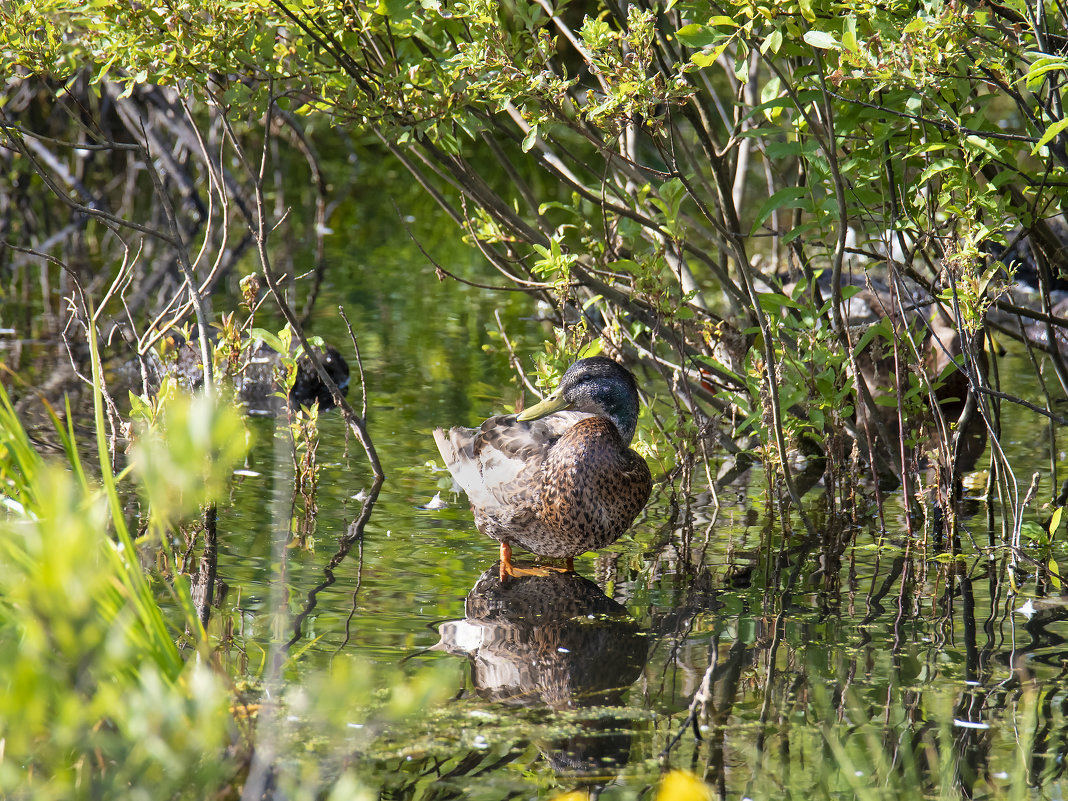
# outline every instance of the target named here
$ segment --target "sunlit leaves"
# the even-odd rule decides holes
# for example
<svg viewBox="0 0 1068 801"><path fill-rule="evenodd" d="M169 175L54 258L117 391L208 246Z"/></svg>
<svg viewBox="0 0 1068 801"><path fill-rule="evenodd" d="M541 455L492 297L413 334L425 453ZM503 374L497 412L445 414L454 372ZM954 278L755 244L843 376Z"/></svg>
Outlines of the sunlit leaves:
<svg viewBox="0 0 1068 801"><path fill-rule="evenodd" d="M4 677L4 691L0 693L0 720L19 722L3 729L4 760L0 770L0 793L49 798L103 797L192 794L199 797L212 794L220 779L234 770L222 753L230 741L229 688L204 661L183 662L154 594L138 592L145 581L140 555L114 536L106 496L82 471L76 447L68 450L69 466L50 464L19 446L0 451L0 474L7 475L13 459L33 470L22 477L35 485L33 494L24 493L21 519L6 515L0 519L0 672ZM26 436L0 390L0 432L6 442L27 444Z"/></svg>
<svg viewBox="0 0 1068 801"><path fill-rule="evenodd" d="M761 44L760 50L762 54L766 54L767 52L778 53L783 43L783 34L781 29L775 27L768 35Z"/></svg>
<svg viewBox="0 0 1068 801"><path fill-rule="evenodd" d="M1036 91L1050 72L1063 72L1068 71L1068 59L1063 56L1053 56L1045 54L1039 54L1029 67L1025 76L1025 83L1028 91Z"/></svg>
<svg viewBox="0 0 1068 801"><path fill-rule="evenodd" d="M200 394L191 398L179 396L173 399L153 426L141 434L134 448L133 463L155 518L159 520L170 521L196 510L199 505L219 498L227 486L232 469L248 448L243 424L233 407L221 403L212 395Z"/></svg>
<svg viewBox="0 0 1068 801"><path fill-rule="evenodd" d="M839 231L856 229L861 245L850 256L882 261L891 232L909 232L907 261L939 265L948 254L970 326L980 313L992 282L954 242L974 242L1012 224L1013 214L1058 203L1064 168L1056 159L1067 129L1053 93L1067 66L1062 53L1047 53L1022 21L1009 36L996 11L937 1L919 4L832 0L733 0L725 5L689 0L677 4L550 10L535 2L373 0L365 3L198 3L148 7L102 0L93 4L37 4L37 13L55 24L35 27L30 4L8 4L3 56L12 68L34 64L90 64L94 78L187 83L195 91L207 91L236 117L264 110L268 88L296 113L328 115L337 125L418 154L437 193L467 193L461 221L467 236L568 295L579 263L673 325L694 315L687 301L729 286L744 264L762 262L767 274L828 263ZM818 426L833 418L833 402L843 402L839 364L805 362L824 342L808 342L794 350L779 343L800 379L784 396ZM531 185L499 188L477 170L489 145L501 164L522 159L516 176L538 175ZM729 297L732 310L746 315L751 298ZM697 277L684 289L682 264ZM768 314L789 312L764 299ZM694 341L681 324L678 342Z"/></svg>
<svg viewBox="0 0 1068 801"><path fill-rule="evenodd" d="M596 127L614 134L625 121L637 118L652 122L657 116L656 109L659 104L679 102L689 91L677 86L653 68L653 47L656 16L633 5L629 10L626 29L610 26L600 18L587 17L580 31L584 43L589 49L587 55L598 77L599 92L588 91L582 116Z"/></svg>
<svg viewBox="0 0 1068 801"><path fill-rule="evenodd" d="M1060 136L1068 127L1068 118L1064 118L1053 123L1047 128L1031 150L1031 154L1035 155L1052 140L1056 137Z"/></svg>
<svg viewBox="0 0 1068 801"><path fill-rule="evenodd" d="M237 3L210 0L166 6L105 0L69 3L51 2L6 4L0 12L0 63L9 74L16 67L63 78L82 68L92 68L96 80L107 76L114 80L168 84L184 78L203 80L209 71L225 74L234 68L234 58L247 58L261 44L269 48L256 59L257 68L265 72L273 66L269 42L248 35L262 27L269 4L259 0Z"/></svg>
<svg viewBox="0 0 1068 801"><path fill-rule="evenodd" d="M564 251L558 239L554 238L548 248L538 245L533 246L539 257L534 263L534 271L538 275L551 280L560 281L566 281L570 275L570 269L577 259L576 255Z"/></svg>
<svg viewBox="0 0 1068 801"><path fill-rule="evenodd" d="M841 46L836 37L829 32L818 30L808 30L803 36L804 41L808 44L819 49L839 49Z"/></svg>
<svg viewBox="0 0 1068 801"><path fill-rule="evenodd" d="M844 29L842 35L842 45L849 51L855 55L859 54L860 51L857 38L857 19L854 14L850 14L845 19Z"/></svg>
<svg viewBox="0 0 1068 801"><path fill-rule="evenodd" d="M692 23L681 27L676 33L677 38L684 44L693 48L702 48L715 43L724 37L711 25L700 25ZM736 26L732 20L732 28Z"/></svg>

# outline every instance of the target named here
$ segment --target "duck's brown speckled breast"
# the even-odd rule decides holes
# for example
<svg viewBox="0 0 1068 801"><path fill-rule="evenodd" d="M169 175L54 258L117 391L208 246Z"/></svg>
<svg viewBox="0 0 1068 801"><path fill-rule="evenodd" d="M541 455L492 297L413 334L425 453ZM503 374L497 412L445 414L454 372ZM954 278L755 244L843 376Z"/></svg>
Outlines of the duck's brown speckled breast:
<svg viewBox="0 0 1068 801"><path fill-rule="evenodd" d="M497 537L544 557L565 558L608 546L624 533L647 502L651 491L651 475L646 463L637 453L627 448L613 424L604 418L592 417L580 421L567 430L554 444L542 466L541 474L533 486L541 488L532 502L533 521L527 526L510 526Z"/></svg>

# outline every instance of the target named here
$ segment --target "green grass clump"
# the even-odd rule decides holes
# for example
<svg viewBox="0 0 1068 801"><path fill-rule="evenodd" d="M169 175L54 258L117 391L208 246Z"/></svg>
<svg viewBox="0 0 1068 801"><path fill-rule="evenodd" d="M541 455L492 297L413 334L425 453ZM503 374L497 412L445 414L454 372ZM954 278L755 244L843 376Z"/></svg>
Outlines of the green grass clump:
<svg viewBox="0 0 1068 801"><path fill-rule="evenodd" d="M221 757L237 738L227 683L200 659L182 660L160 604L149 585L124 520L114 513L122 508L108 465L100 485L90 480L80 462L70 432L56 423L68 455L68 464L48 463L35 449L0 386L0 501L5 505L0 530L0 796L15 798L199 798L231 779L238 766ZM192 461L205 454L187 454Z"/></svg>

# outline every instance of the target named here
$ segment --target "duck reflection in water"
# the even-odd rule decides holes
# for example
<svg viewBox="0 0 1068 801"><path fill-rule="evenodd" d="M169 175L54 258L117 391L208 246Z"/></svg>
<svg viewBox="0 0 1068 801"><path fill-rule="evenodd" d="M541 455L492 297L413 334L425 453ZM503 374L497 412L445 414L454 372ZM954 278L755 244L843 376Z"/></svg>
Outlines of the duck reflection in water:
<svg viewBox="0 0 1068 801"><path fill-rule="evenodd" d="M510 706L544 707L561 710L619 705L625 691L641 674L647 655L647 637L623 606L606 596L595 583L574 573L553 573L543 576L510 577L502 583L498 564L481 575L465 600L465 619L441 624L437 649L465 657L471 662L473 688L482 699ZM618 717L601 715L579 721L584 732L538 745L557 772L582 775L600 774L628 760L631 736L625 733Z"/></svg>

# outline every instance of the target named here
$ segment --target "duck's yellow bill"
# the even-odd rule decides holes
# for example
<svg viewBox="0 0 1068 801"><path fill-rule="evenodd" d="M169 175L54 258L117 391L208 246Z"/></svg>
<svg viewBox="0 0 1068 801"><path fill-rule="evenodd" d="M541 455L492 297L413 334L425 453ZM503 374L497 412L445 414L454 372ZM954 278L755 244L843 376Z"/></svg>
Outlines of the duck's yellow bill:
<svg viewBox="0 0 1068 801"><path fill-rule="evenodd" d="M516 419L520 421L526 421L538 419L552 413L564 410L570 408L570 404L566 401L558 391L547 397L539 403L525 410L518 414Z"/></svg>

